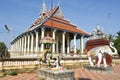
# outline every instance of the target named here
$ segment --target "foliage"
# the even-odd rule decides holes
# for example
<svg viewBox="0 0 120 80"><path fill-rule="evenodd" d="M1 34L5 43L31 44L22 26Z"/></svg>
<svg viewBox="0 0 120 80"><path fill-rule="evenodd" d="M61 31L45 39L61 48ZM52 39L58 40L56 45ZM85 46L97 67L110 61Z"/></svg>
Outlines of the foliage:
<svg viewBox="0 0 120 80"><path fill-rule="evenodd" d="M10 75L12 76L17 75L17 72L15 71L10 71L9 74Z"/></svg>
<svg viewBox="0 0 120 80"><path fill-rule="evenodd" d="M120 37L120 31L118 32L117 33L118 37Z"/></svg>
<svg viewBox="0 0 120 80"><path fill-rule="evenodd" d="M3 43L5 42L0 42L0 53L5 53L6 47L7 46Z"/></svg>
<svg viewBox="0 0 120 80"><path fill-rule="evenodd" d="M108 36L108 40L113 41L114 41L115 35L109 34Z"/></svg>
<svg viewBox="0 0 120 80"><path fill-rule="evenodd" d="M9 57L9 53L8 53L6 45L5 46L4 42L0 42L0 58L5 58Z"/></svg>
<svg viewBox="0 0 120 80"><path fill-rule="evenodd" d="M106 37L103 39L111 40L109 41L114 41L115 37L115 35L109 34L104 36Z"/></svg>
<svg viewBox="0 0 120 80"><path fill-rule="evenodd" d="M5 53L6 49L6 44L5 46L4 42L0 42L0 58L2 58Z"/></svg>
<svg viewBox="0 0 120 80"><path fill-rule="evenodd" d="M115 40L114 39L114 44L120 56L120 30L118 33L117 31L117 36Z"/></svg>

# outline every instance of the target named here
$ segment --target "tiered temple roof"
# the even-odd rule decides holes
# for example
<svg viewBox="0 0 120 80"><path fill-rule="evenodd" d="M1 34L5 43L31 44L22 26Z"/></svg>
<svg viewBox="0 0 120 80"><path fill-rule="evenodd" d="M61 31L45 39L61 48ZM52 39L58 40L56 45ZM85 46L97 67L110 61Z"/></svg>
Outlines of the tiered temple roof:
<svg viewBox="0 0 120 80"><path fill-rule="evenodd" d="M49 28L53 29L52 28L65 31L69 32L74 33L80 34L85 36L88 37L90 36L90 34L82 30L77 28L77 26L76 26L66 19L64 17L59 5L56 7L55 7L48 11L47 12L45 3L43 3L40 15L39 16L32 24L29 28L22 33L13 40L12 42L16 39L20 37L22 35L28 33L37 29L41 27L45 27Z"/></svg>
<svg viewBox="0 0 120 80"><path fill-rule="evenodd" d="M60 11L60 6L58 6L54 8L47 12L42 16L37 19L26 31L26 32L29 31L30 31L36 28L39 27L42 27L43 25L50 28L54 28L67 31L71 32L86 35L84 36L89 36L89 33L86 32L77 28L78 27L70 23L70 21L66 20L63 15L61 9ZM39 25L40 23L41 21L42 23L42 20L46 17L49 17L46 21L44 21L41 25ZM48 16L51 15L51 11L53 14L56 10L57 9L58 9L56 13L53 15L51 17ZM36 27L36 25L38 25L40 26L38 26Z"/></svg>

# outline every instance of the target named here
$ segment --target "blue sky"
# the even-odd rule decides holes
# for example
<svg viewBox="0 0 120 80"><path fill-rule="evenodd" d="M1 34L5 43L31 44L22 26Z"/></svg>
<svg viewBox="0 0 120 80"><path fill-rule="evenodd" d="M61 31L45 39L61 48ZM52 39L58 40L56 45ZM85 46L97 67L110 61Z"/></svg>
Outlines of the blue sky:
<svg viewBox="0 0 120 80"><path fill-rule="evenodd" d="M61 0L60 5L62 11L66 19L70 20L71 22L72 23L77 25L78 27L79 28L86 31L90 33L94 27L95 28L96 28L96 24L100 24L101 27L104 28L105 33L108 34L113 33L111 34L116 34L116 32L120 31L120 0ZM6 43L9 48L10 46L10 42L12 41L13 37L18 35L28 28L32 23L39 15L41 8L41 7L43 0L0 0L0 41L2 41ZM9 32L8 34L7 32L4 27L4 26L6 23L11 30L10 34ZM52 0L46 0L47 9L49 10L51 6L50 5L50 1ZM54 2L54 7L59 1L57 0L53 0Z"/></svg>

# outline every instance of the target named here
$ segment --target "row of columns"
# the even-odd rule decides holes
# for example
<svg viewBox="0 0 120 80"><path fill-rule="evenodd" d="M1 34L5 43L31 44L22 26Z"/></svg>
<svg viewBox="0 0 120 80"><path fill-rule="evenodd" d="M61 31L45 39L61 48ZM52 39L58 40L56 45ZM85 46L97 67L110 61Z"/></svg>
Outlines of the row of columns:
<svg viewBox="0 0 120 80"><path fill-rule="evenodd" d="M32 31L30 34L26 34L22 36L17 39L16 40L11 46L13 52L26 53L31 53L36 52L36 54L39 50L39 42L38 44L39 38L39 32L38 31L34 31L34 34ZM66 53L65 50L65 44L67 44L67 53L70 53L70 34L68 33L69 34L65 34L68 32L63 31L62 34L62 53ZM56 39L56 44L52 44L52 52L55 53L55 52L59 53L59 48L58 50L59 43L58 45L59 38L60 37L56 35L56 30L55 28L52 32L52 38L55 39ZM74 34L73 38L74 44L74 53L78 52L76 50L76 44L77 40L76 42L77 36L77 34ZM80 48L82 54L83 52L83 47L84 49L83 44L83 36L81 36L80 41ZM45 36L45 28L41 28L41 38L44 38ZM44 44L41 44L40 52L43 52L44 50ZM67 42L68 43L65 43L65 39ZM35 32L35 37L34 35Z"/></svg>
<svg viewBox="0 0 120 80"><path fill-rule="evenodd" d="M13 52L20 53L33 53L35 50L36 53L38 52L38 38L39 34L38 31L35 31L36 38L35 36L36 39L34 41L34 33L31 32L30 34L25 34L20 37L18 39L17 38L13 44L12 42L11 48ZM35 42L35 46L34 46L34 42ZM34 51L34 47L35 47L35 49Z"/></svg>
<svg viewBox="0 0 120 80"><path fill-rule="evenodd" d="M66 36L66 32L64 32L66 31L62 32L62 53L65 53L65 42ZM70 35L68 33L67 38L67 53L70 53ZM59 37L55 38L55 34L56 30L53 30L52 35L53 35L53 39L56 39L57 43L56 41L56 52L58 52L58 38ZM76 45L77 39L76 41L77 37L77 34L74 34L74 53L78 52L77 51L76 49ZM84 49L83 45L84 47L83 42L83 36L81 36L80 41L80 48L82 54L83 52L83 47ZM52 49L53 54L55 51L55 44L53 44Z"/></svg>

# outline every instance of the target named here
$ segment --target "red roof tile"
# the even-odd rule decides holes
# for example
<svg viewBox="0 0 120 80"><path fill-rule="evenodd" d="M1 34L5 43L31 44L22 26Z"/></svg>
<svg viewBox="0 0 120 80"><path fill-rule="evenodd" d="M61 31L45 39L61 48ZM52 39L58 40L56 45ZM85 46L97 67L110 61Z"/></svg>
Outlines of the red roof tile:
<svg viewBox="0 0 120 80"><path fill-rule="evenodd" d="M81 34L83 34L89 36L90 34L84 31L77 28L76 26L72 24L68 21L63 18L64 19L60 18L53 16L55 17L50 18L47 22L44 23L44 25L50 27L51 28L55 28L64 30L76 33ZM55 20L55 18L56 18L56 19Z"/></svg>

